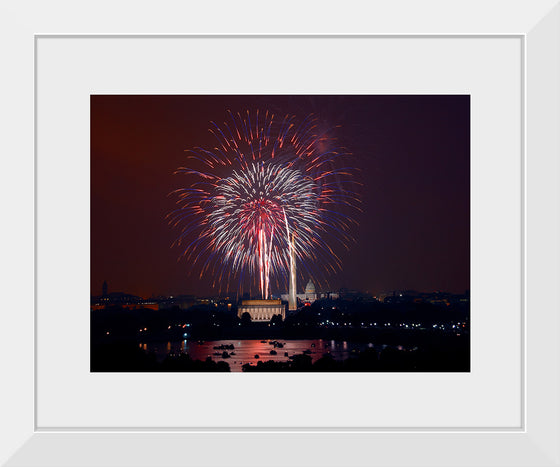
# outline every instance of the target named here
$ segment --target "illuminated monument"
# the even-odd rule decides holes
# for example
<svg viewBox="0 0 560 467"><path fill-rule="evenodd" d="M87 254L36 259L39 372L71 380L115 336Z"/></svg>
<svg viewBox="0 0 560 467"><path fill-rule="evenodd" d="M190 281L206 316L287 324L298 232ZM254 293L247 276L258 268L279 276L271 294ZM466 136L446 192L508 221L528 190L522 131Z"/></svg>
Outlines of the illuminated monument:
<svg viewBox="0 0 560 467"><path fill-rule="evenodd" d="M312 279L310 279L305 288L304 294L300 296L299 294L298 297L305 301L312 302L316 300L317 300L317 295L316 291L315 286L311 280Z"/></svg>
<svg viewBox="0 0 560 467"><path fill-rule="evenodd" d="M266 300L242 300L241 304L238 308L238 317L241 318L246 311L251 317L251 321L258 322L270 321L274 315L280 315L282 319L285 319L286 310L281 300Z"/></svg>
<svg viewBox="0 0 560 467"><path fill-rule="evenodd" d="M288 303L288 308L291 312L297 310L297 290L296 267L296 261L294 243L295 239L293 234L292 236L290 246L290 269Z"/></svg>
<svg viewBox="0 0 560 467"><path fill-rule="evenodd" d="M307 303L311 303L318 299L318 295L316 292L315 286L310 278L303 294L297 294L296 262L295 247L294 249L295 236L292 234L290 245L290 263L289 286L288 294L281 294L282 299L288 301L288 311L296 311L298 308L298 299Z"/></svg>

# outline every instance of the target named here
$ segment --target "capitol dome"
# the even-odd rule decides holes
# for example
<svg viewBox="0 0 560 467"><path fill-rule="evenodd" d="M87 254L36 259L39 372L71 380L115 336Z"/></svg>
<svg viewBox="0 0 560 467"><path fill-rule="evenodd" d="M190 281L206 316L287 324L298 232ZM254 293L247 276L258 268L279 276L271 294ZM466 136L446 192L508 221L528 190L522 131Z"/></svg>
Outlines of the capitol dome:
<svg viewBox="0 0 560 467"><path fill-rule="evenodd" d="M315 291L315 286L311 280L310 279L305 288L305 294L315 294L316 290Z"/></svg>

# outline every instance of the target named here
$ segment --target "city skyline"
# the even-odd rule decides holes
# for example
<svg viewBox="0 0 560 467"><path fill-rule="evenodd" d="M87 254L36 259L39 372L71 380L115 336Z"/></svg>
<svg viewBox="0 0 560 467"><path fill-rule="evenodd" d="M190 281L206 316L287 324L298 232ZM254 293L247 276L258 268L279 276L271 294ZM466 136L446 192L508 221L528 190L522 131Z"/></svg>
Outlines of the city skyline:
<svg viewBox="0 0 560 467"><path fill-rule="evenodd" d="M227 110L262 109L303 116L313 113L326 128L336 127L332 135L351 151L363 184L361 191L362 209L354 235L356 241L341 256L342 267L339 273L330 275L327 286L319 285L320 291L335 290L345 287L374 294L391 290L443 290L459 294L469 289L470 181L470 96L91 96L91 291L94 296L105 279L116 290L144 297L175 294L216 295L219 289L208 286L213 282L212 274L188 274L190 265L184 261L177 262L178 252L171 247L176 235L165 220L166 214L174 207L169 195L182 181L171 173L185 163L185 149L211 143L207 122L222 120ZM271 292L278 295L287 291L271 284Z"/></svg>
<svg viewBox="0 0 560 467"><path fill-rule="evenodd" d="M98 298L114 296L120 296L135 297L145 301L152 299L156 300L181 297L192 297L196 299L211 300L226 300L232 302L248 298L259 299L259 294L251 295L247 292L241 293L237 291L222 292L218 294L211 294L207 295L203 294L178 293L143 295L134 294L122 289L111 289L106 280L100 286L91 290L91 298ZM466 289L463 291L453 292L442 290L393 289L374 292L344 287L334 290L317 290L316 293L318 297L328 296L332 295L336 297L347 295L369 297L376 299L399 295L409 295L411 296L437 294L461 296L470 296L470 290ZM307 283L299 285L296 290L298 299L306 295L310 284L315 287L311 279ZM282 298L284 302L288 303L289 290L284 292L272 294L272 299Z"/></svg>

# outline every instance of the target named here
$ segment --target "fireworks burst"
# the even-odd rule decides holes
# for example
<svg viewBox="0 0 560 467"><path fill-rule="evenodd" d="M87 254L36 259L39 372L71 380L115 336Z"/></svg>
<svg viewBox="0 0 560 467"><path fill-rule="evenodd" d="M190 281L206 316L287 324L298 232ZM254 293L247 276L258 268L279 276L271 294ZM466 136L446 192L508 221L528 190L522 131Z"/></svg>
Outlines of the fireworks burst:
<svg viewBox="0 0 560 467"><path fill-rule="evenodd" d="M317 121L311 114L298 124L294 116L279 118L269 112L252 114L248 111L243 115L229 113L229 120L220 127L213 122L210 130L217 142L213 149L197 147L187 151L190 166L178 168L176 172L196 178L191 185L171 192L177 197L178 208L167 216L171 224L182 229L175 244L182 246L182 255L193 264L202 264L200 276L211 272L216 282L222 286L237 277L240 281L247 275L258 283L262 297L266 299L270 296L271 279L275 279L278 286L286 283L292 248L299 264L304 265L315 281L340 267L341 261L329 244L332 238L346 246L350 241L350 225L355 222L345 206L356 209L359 202L353 190L355 169L343 166L343 160L350 154L342 148L329 148L327 134L318 134Z"/></svg>

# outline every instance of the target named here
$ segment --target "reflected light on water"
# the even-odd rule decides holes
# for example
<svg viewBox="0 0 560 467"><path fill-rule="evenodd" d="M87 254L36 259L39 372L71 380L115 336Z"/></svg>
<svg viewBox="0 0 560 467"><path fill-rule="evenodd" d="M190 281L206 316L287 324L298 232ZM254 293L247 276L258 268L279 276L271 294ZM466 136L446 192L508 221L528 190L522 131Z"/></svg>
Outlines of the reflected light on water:
<svg viewBox="0 0 560 467"><path fill-rule="evenodd" d="M307 354L315 362L327 353L337 360L348 359L353 354L368 348L382 347L369 343L351 343L344 341L312 339L292 340L279 340L280 345L275 346L273 340L259 340L255 339L237 340L197 341L191 341L186 339L172 343L171 341L157 343L139 344L145 350L154 352L161 362L170 353L178 350L189 355L194 360L204 360L209 357L216 361L226 361L229 365L232 372L242 372L242 364L249 363L254 365L259 361L287 361L295 355ZM234 349L226 349L219 347L234 345ZM351 345L353 352L348 349ZM230 355L223 358L224 354Z"/></svg>

